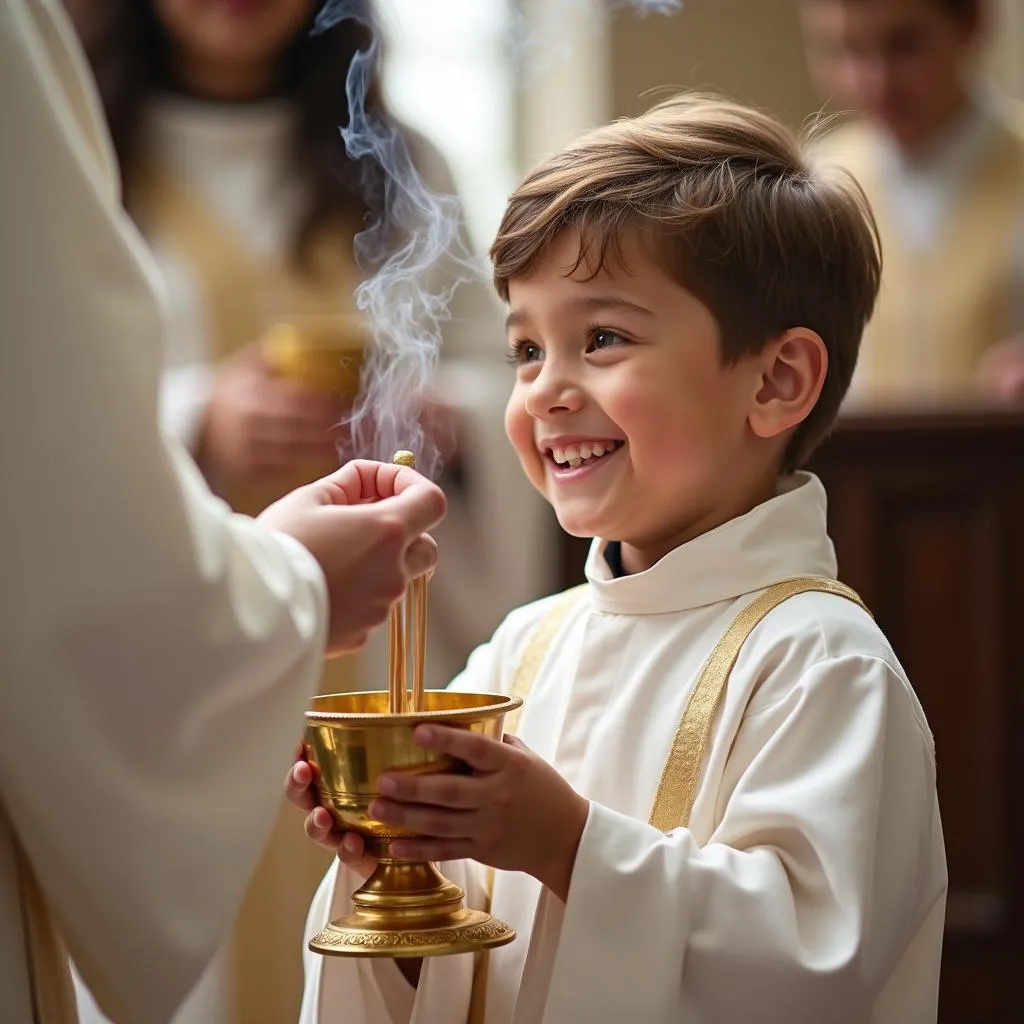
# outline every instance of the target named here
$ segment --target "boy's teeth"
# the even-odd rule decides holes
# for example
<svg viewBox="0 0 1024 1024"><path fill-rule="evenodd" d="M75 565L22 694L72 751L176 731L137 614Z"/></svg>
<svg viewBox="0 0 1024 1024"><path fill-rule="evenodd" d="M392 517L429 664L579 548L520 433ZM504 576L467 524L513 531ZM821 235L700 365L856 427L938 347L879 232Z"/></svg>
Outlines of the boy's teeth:
<svg viewBox="0 0 1024 1024"><path fill-rule="evenodd" d="M620 445L614 441L606 444L594 442L590 443L586 442L577 445L570 445L564 448L552 448L552 455L555 462L562 465L567 465L571 468L576 468L585 461L602 456L615 450Z"/></svg>

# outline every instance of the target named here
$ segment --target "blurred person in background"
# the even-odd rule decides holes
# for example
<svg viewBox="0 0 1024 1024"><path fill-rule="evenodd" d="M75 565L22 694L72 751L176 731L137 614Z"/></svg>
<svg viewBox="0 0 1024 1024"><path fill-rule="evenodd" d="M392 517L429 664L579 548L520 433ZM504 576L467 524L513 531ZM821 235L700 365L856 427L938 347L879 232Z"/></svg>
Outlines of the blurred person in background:
<svg viewBox="0 0 1024 1024"><path fill-rule="evenodd" d="M883 285L879 306L865 336L852 395L866 402L963 401L980 392L995 400L1024 401L1024 115L985 81L975 66L990 10L984 0L804 0L802 12L811 69L822 89L841 111L856 111L858 119L823 138L820 156L847 168L865 189L879 224L883 253Z"/></svg>
<svg viewBox="0 0 1024 1024"><path fill-rule="evenodd" d="M126 207L150 244L165 281L169 318L161 401L162 426L189 448L212 488L237 510L255 515L287 490L336 467L346 404L336 392L278 374L265 344L275 322L350 325L358 319L353 294L361 279L352 246L369 213L361 181L366 167L348 159L338 128L348 122L345 81L353 55L370 43L370 30L352 19L314 37L309 33L320 5L314 0L67 0L96 75L120 165ZM449 471L441 481L449 501L448 521L435 533L442 552L430 595L428 685L445 685L511 607L535 596L544 585L540 533L548 526L535 495L523 485L503 430L502 411L513 376L497 362L498 309L482 282L458 287L444 332L441 367L427 425L449 457ZM296 834L293 821L280 821L249 890L232 942L178 1020L192 1024L272 1024L297 1018L301 991L300 943L306 905L324 869L323 856ZM377 637L364 656L327 661L320 692L383 688L383 647ZM404 133L424 181L438 194L455 192L445 160L423 137ZM376 80L367 100L388 118Z"/></svg>

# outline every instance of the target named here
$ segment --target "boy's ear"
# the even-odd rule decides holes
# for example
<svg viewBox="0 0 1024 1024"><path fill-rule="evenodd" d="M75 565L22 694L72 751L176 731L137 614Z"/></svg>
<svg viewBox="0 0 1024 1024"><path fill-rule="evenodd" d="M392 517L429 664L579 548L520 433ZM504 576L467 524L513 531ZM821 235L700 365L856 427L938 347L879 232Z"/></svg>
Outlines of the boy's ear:
<svg viewBox="0 0 1024 1024"><path fill-rule="evenodd" d="M765 346L757 358L761 372L748 417L750 426L756 436L766 439L774 438L796 427L808 417L820 396L828 365L828 351L820 335L808 328L799 327L788 330Z"/></svg>

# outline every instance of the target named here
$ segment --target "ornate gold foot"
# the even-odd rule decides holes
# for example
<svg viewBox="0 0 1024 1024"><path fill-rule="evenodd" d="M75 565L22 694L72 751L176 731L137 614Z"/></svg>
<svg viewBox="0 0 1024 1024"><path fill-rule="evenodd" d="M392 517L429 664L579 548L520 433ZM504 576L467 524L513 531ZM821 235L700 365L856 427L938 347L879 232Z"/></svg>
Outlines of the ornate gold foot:
<svg viewBox="0 0 1024 1024"><path fill-rule="evenodd" d="M318 954L340 956L421 957L469 952L503 945L515 939L515 930L484 911L465 909L463 889L443 877L432 863L397 861L386 856L387 840L381 843L383 856L374 874L352 897L354 908L351 914L329 924L310 940L309 948Z"/></svg>

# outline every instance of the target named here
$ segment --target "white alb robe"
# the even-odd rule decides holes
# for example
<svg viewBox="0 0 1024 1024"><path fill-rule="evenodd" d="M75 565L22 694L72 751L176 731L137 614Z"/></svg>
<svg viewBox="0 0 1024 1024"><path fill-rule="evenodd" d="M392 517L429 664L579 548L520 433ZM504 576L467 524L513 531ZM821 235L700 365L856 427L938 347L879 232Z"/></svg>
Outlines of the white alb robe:
<svg viewBox="0 0 1024 1024"><path fill-rule="evenodd" d="M160 434L157 417L163 324L158 279L145 247L119 204L115 166L94 85L59 0L6 0L0 6L0 115L4 152L0 165L0 307L3 311L4 369L0 376L0 514L4 602L0 637L0 1022L26 1024L34 1018L14 850L21 846L82 973L112 1019L137 1024L166 1024L230 925L279 806L280 786L321 666L326 618L324 581L315 559L298 543L235 515L212 496L183 450Z"/></svg>
<svg viewBox="0 0 1024 1024"><path fill-rule="evenodd" d="M619 1024L623 1021L788 1024L928 1024L935 1021L946 884L932 739L917 699L884 636L863 609L840 597L810 592L783 603L755 629L738 657L720 711L689 826L664 835L646 822L686 699L705 659L740 609L772 583L802 575L834 577L837 568L825 525L825 493L816 478L803 474L786 482L775 499L677 549L645 573L613 579L597 541L588 560L589 595L574 608L541 666L517 731L524 741L592 802L565 905L526 874L497 873L492 911L519 932L513 944L491 952L486 1024ZM327 958L306 952L307 986L301 1024L465 1024L474 959L467 956L427 959L415 994L391 961ZM546 599L512 613L489 644L477 650L455 686L472 691L507 691L524 647L554 599ZM306 937L346 910L358 880L335 864L311 906ZM483 868L463 861L442 867L480 906Z"/></svg>

